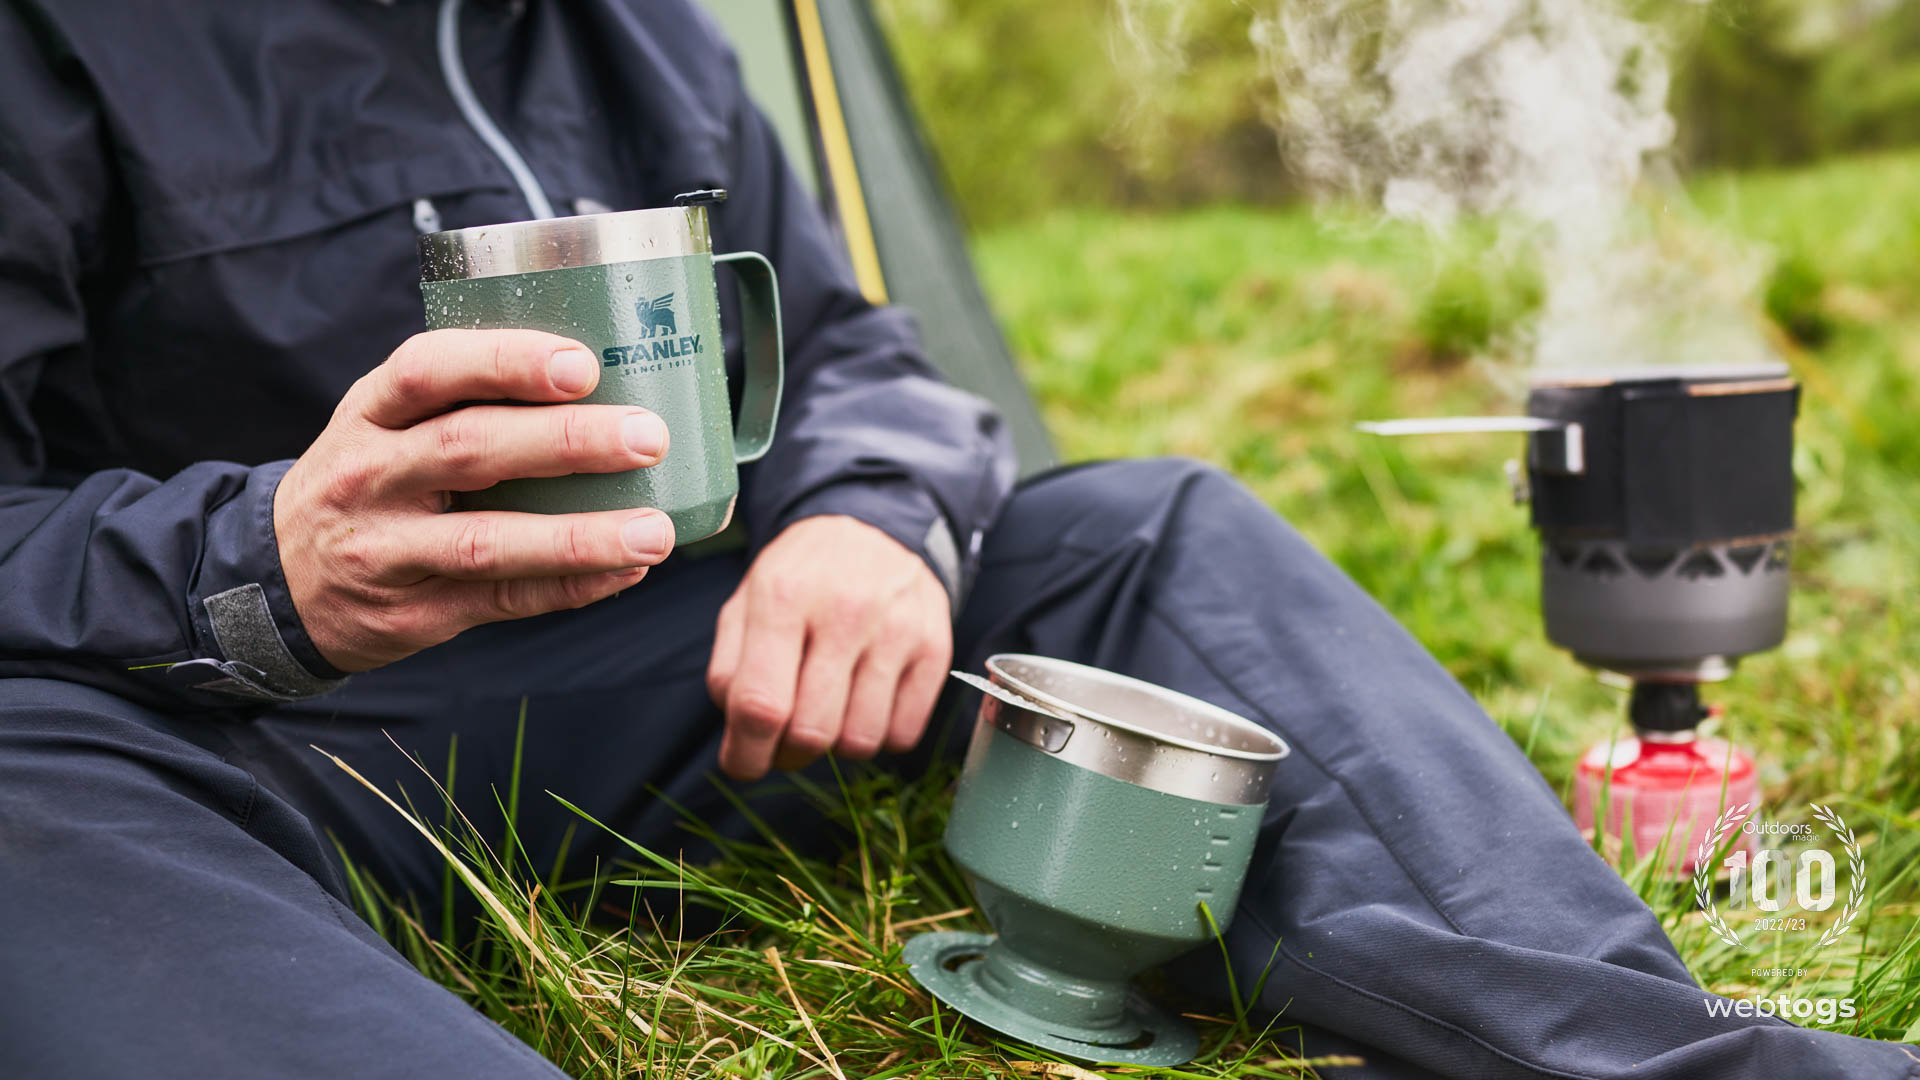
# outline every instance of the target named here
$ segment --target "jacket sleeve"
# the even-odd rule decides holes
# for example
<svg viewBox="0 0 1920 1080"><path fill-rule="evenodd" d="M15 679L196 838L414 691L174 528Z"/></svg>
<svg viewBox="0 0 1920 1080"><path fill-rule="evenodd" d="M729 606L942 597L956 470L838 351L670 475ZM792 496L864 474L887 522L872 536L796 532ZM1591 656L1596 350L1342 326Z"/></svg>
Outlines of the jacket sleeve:
<svg viewBox="0 0 1920 1080"><path fill-rule="evenodd" d="M732 120L731 197L714 214L715 249L757 249L773 262L778 276L786 344L786 381L776 435L768 455L743 471L742 514L754 550L795 521L812 515L845 514L873 525L925 558L948 590L956 612L973 575L981 538L1010 491L1016 467L1004 423L988 403L943 381L923 355L912 318L905 310L874 306L862 297L843 247L784 159L771 126L740 92Z"/></svg>
<svg viewBox="0 0 1920 1080"><path fill-rule="evenodd" d="M125 234L125 222L112 227L113 181L101 123L77 61L20 21L11 7L0 6L0 265L0 676L50 677L95 686L157 708L182 712L309 695L336 686L340 673L322 660L299 625L280 570L272 523L273 492L288 462L253 467L203 462L163 481L126 468L69 476L50 466L44 422L50 372L87 363L88 285L125 262L108 250L110 237Z"/></svg>

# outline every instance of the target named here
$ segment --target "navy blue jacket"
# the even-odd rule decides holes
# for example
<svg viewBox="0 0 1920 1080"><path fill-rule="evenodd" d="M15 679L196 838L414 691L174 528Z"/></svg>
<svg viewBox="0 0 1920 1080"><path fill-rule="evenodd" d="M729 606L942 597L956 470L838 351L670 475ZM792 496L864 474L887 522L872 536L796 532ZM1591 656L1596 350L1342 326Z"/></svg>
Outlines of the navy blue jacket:
<svg viewBox="0 0 1920 1080"><path fill-rule="evenodd" d="M415 251L417 231L526 219L530 204L455 105L435 56L436 3L333 0L114 2L110 0L0 0L0 675L46 675L92 684L163 708L189 709L321 692L339 675L306 639L280 570L270 508L277 480L323 427L344 390L422 325ZM1012 483L1012 451L988 405L943 383L921 356L908 315L864 302L829 226L788 168L769 126L747 100L731 53L710 22L686 0L540 0L468 5L460 19L460 51L477 95L559 210L664 206L677 191L719 186L733 194L713 215L715 250L762 250L779 270L789 354L785 402L773 450L744 473L740 515L755 546L803 515L850 513L924 553L957 595L972 551ZM724 318L737 323L723 274Z"/></svg>

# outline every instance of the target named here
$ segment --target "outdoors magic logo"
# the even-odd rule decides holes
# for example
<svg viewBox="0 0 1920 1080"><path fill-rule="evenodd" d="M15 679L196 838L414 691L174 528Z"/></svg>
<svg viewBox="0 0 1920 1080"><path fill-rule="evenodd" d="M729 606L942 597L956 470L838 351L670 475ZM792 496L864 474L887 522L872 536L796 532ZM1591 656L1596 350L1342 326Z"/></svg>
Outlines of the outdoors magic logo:
<svg viewBox="0 0 1920 1080"><path fill-rule="evenodd" d="M1706 928L1723 946L1767 952L1773 962L1748 969L1753 997L1709 996L1703 1000L1709 1017L1773 1016L1828 1026L1858 1016L1858 999L1824 994L1802 996L1786 992L1787 981L1807 975L1805 964L1849 933L1865 905L1868 872L1859 839L1834 807L1814 802L1806 809L1811 821L1766 819L1757 804L1745 803L1727 808L1704 833L1696 850L1692 886ZM1792 966L1779 966L1780 958L1793 958ZM1725 881L1723 901L1718 882Z"/></svg>
<svg viewBox="0 0 1920 1080"><path fill-rule="evenodd" d="M643 370L661 370L687 363L702 352L701 334L680 335L678 331L677 319L672 306L674 294L669 293L649 299L643 297L635 305L641 343L609 347L602 352L604 367L647 365Z"/></svg>

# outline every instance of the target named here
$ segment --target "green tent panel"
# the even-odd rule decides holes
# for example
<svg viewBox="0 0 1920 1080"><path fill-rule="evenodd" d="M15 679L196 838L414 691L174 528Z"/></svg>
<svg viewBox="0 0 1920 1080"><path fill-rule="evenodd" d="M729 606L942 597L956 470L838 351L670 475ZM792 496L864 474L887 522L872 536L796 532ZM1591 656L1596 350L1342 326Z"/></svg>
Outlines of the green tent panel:
<svg viewBox="0 0 1920 1080"><path fill-rule="evenodd" d="M1040 415L1017 371L971 263L963 229L936 162L924 138L868 0L703 0L736 46L750 93L769 117L799 171L841 233L868 295L904 306L917 314L930 359L956 384L993 401L1008 420L1024 474L1052 465L1057 459Z"/></svg>

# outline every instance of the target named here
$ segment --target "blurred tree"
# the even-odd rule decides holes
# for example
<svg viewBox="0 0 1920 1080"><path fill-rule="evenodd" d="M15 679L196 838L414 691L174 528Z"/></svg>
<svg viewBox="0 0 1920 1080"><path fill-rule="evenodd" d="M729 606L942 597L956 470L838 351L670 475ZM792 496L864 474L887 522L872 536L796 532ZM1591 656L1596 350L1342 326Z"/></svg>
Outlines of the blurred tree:
<svg viewBox="0 0 1920 1080"><path fill-rule="evenodd" d="M1003 223L1060 204L1186 204L1210 201L1275 201L1291 192L1274 136L1264 120L1274 94L1247 39L1252 11L1233 0L1190 0L1183 24L1186 46L1179 55L1148 56L1124 37L1108 0L876 0L912 94L966 215L976 224Z"/></svg>
<svg viewBox="0 0 1920 1080"><path fill-rule="evenodd" d="M1275 89L1249 36L1256 14L1292 2L1347 2L1357 9L1376 0L1124 0L1139 36L1127 37L1117 0L874 0L964 211L977 225L1016 221L1057 204L1182 205L1211 201L1268 202L1287 199L1296 191L1266 121L1278 106ZM1785 164L1838 153L1920 142L1920 0L1713 0L1704 6L1660 0L1619 0L1667 26L1674 53L1671 107L1679 123L1678 155L1689 168Z"/></svg>
<svg viewBox="0 0 1920 1080"><path fill-rule="evenodd" d="M1735 167L1792 163L1844 152L1905 145L1920 141L1920 4L1909 0L1720 0L1684 51L1674 95L1682 153L1693 164Z"/></svg>

